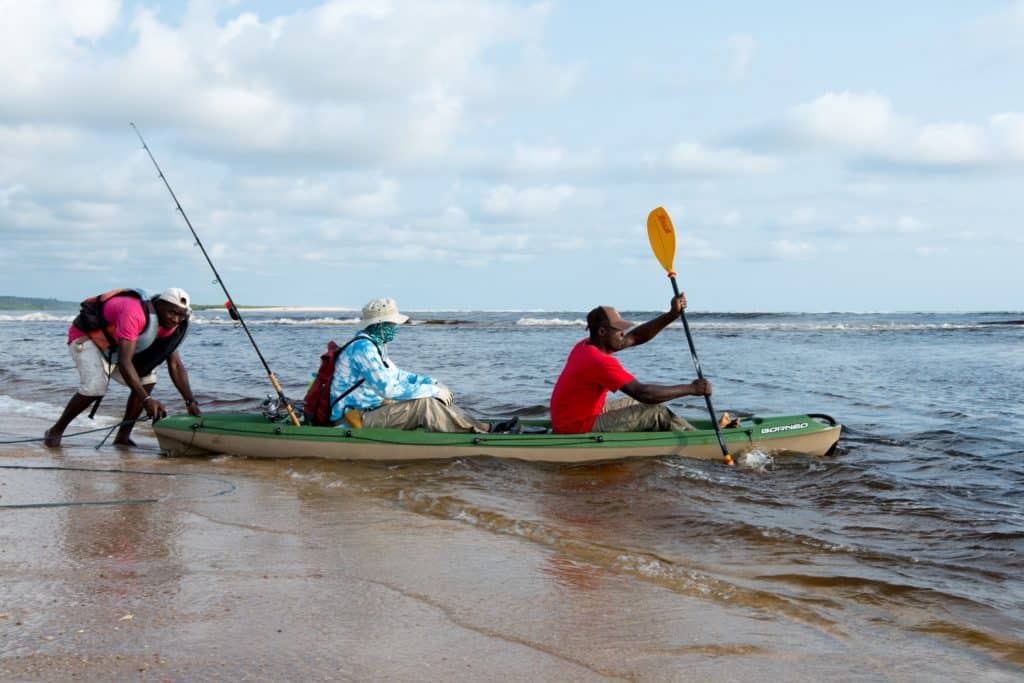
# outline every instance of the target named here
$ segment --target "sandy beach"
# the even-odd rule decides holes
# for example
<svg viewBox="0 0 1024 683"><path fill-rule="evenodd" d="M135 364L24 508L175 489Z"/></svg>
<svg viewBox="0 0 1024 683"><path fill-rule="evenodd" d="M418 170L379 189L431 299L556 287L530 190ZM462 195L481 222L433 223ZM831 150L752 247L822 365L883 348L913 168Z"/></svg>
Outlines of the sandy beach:
<svg viewBox="0 0 1024 683"><path fill-rule="evenodd" d="M139 450L93 449L103 434L73 438L57 453L32 444L0 446L0 567L0 679L6 680L737 680L928 680L977 670L959 654L892 631L884 644L873 644L845 626L763 613L755 608L708 600L669 584L579 560L572 552L461 521L424 514L356 486L325 487L295 464L232 459L184 460L160 458L149 428L138 427ZM44 421L22 417L9 424L4 439L43 431Z"/></svg>

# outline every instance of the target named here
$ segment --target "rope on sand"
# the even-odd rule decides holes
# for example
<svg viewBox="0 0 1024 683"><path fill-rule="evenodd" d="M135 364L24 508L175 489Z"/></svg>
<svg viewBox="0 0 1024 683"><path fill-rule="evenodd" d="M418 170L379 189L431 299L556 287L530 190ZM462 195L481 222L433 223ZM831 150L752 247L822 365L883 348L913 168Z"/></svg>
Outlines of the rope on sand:
<svg viewBox="0 0 1024 683"><path fill-rule="evenodd" d="M122 426L151 419L148 417L138 418L131 420L124 420L111 426L107 426L75 433L62 435L62 438L69 438L105 431L109 432L106 438L109 438L109 433ZM0 441L0 445L4 445L36 442L40 442L46 440L46 434L42 437L27 438L21 439ZM100 447L105 443L106 439L105 437L96 448Z"/></svg>
<svg viewBox="0 0 1024 683"><path fill-rule="evenodd" d="M0 504L0 509L14 509L81 506L102 505L120 505L153 503L174 500L198 500L204 498L211 498L229 494L236 490L236 486L231 482L227 480L200 473L189 473L130 470L118 468L96 468L60 466L0 465L0 469L8 469L85 472L177 477L181 476L200 477L219 483L223 486L221 490L209 495L190 498L176 498L172 497L160 498L130 499L99 500L93 501L52 502L17 504Z"/></svg>

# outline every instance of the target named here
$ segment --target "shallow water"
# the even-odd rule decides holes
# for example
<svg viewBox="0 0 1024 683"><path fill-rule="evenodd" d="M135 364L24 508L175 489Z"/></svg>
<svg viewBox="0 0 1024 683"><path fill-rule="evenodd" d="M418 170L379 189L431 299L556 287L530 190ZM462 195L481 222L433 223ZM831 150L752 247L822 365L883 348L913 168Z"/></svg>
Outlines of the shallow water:
<svg viewBox="0 0 1024 683"><path fill-rule="evenodd" d="M977 314L691 314L689 318L704 370L714 383L715 408L741 414L829 413L845 425L838 454L828 459L762 453L730 470L717 463L674 458L568 467L484 459L390 465L304 461L258 462L221 458L215 463L218 473L234 472L274 483L274 505L293 502L330 518L330 501L360 501L409 514L399 525L415 518L452 523L490 537L524 543L544 554L544 574L558 590L611 597L625 585L647 586L702 605L713 614L737 608L755 616L775 638L785 639L804 629L842 647L879 663L873 674L924 680L958 661L957 675L1012 675L1024 670L1024 409L1024 326L990 323L1024 318L1020 312ZM584 333L581 312L419 312L391 346L392 357L405 369L433 373L454 389L458 402L484 416L542 415L565 354ZM74 374L62 340L69 314L0 313L0 404L8 414L52 420L74 387ZM202 312L182 352L205 411L255 409L270 387L243 333L219 312ZM246 315L261 349L290 396L300 396L328 339L346 340L355 330L352 314L265 312ZM622 353L622 362L644 381L688 381L694 376L682 330L672 327L648 345ZM1 471L3 503L24 503L60 493L38 471ZM517 632L539 617L518 607L514 573L494 568L493 598L505 607L500 627ZM124 389L116 389L100 411L112 425L123 402ZM174 412L183 408L165 376L156 390ZM736 678L746 679L743 649L708 655L733 658ZM673 405L685 415L701 415L703 402L681 401ZM103 498L105 479L96 476L87 495ZM426 585L419 589L444 601L449 588ZM808 677L830 673L820 664L805 663ZM646 320L651 312L622 312L627 319ZM103 436L91 433L73 442L91 445ZM595 655L579 645L580 660L593 663ZM638 657L645 647L639 638L627 651ZM650 638L648 626L632 632ZM81 420L70 431L93 426Z"/></svg>

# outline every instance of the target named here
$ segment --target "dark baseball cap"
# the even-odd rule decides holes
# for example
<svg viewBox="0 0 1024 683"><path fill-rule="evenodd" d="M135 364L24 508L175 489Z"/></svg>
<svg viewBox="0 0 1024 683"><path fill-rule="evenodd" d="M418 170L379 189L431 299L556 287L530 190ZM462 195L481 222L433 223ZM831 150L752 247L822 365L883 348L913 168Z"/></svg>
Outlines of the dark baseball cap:
<svg viewBox="0 0 1024 683"><path fill-rule="evenodd" d="M591 310L587 316L587 326L588 330L594 331L603 326L624 331L629 329L635 325L623 319L616 310L615 308L608 306L598 306Z"/></svg>

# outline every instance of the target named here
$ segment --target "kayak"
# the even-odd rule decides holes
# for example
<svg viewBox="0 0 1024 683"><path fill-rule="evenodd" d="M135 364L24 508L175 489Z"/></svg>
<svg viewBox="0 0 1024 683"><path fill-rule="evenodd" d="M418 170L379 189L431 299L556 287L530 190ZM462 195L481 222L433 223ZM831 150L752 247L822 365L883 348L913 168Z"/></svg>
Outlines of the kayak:
<svg viewBox="0 0 1024 683"><path fill-rule="evenodd" d="M166 417L153 426L161 447L169 456L198 456L221 454L258 458L313 458L337 460L402 461L447 459L480 456L550 463L581 463L642 457L675 456L703 459L722 459L722 453L711 420L692 420L694 431L564 434L552 434L548 420L521 420L518 432L488 434L427 432L422 430L372 429L349 429L293 425L286 422L270 421L261 414L213 413L198 418L189 416ZM825 414L798 415L742 418L737 426L721 430L733 457L754 450L770 453L796 453L823 457L834 453L842 426Z"/></svg>

